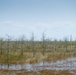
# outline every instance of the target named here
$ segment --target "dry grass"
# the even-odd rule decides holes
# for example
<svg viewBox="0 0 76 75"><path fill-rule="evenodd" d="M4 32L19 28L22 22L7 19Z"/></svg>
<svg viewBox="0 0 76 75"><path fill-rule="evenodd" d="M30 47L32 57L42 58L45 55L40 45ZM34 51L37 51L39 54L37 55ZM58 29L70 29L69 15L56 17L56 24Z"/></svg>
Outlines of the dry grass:
<svg viewBox="0 0 76 75"><path fill-rule="evenodd" d="M33 52L25 52L23 53L25 54L21 55L17 53L11 53L9 54L8 63L11 64L16 64L14 63L18 64L16 63L21 64L30 63L30 64L39 62L44 61L53 61L60 60L72 57L76 57L76 50L67 50L69 51L63 50L58 50L54 51L46 52L44 56L41 52L36 52L34 58L33 56ZM0 63L7 63L7 55L5 54L1 55L0 56Z"/></svg>
<svg viewBox="0 0 76 75"><path fill-rule="evenodd" d="M41 41L34 41L34 45L33 47L31 41L24 41L23 45L22 42L20 40L16 41L9 41L9 44L7 39L7 41L3 41L4 44L0 46L0 63L4 64L2 63L16 64L21 63L19 64L30 63L35 63L45 61L54 61L64 59L70 57L75 57L76 55L76 49L75 51L76 47L76 42L75 41L73 42L69 42L69 41L66 43L64 42L66 41L58 42L60 41L57 42L53 41L49 41L45 42L45 46L43 49L43 42ZM72 43L72 48L70 48L70 46ZM67 48L66 50L66 45L67 43ZM0 43L2 43L1 41ZM2 54L1 52L2 50ZM35 56L34 54L35 52Z"/></svg>

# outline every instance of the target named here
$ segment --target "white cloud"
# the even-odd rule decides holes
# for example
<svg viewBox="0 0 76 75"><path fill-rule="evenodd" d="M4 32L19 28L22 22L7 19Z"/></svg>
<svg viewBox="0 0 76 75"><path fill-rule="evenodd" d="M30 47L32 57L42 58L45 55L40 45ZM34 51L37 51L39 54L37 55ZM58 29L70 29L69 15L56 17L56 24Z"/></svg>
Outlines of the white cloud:
<svg viewBox="0 0 76 75"><path fill-rule="evenodd" d="M7 34L11 35L16 36L23 34L25 34L27 37L31 35L29 34L33 32L36 36L41 37L41 35L44 31L46 35L46 36L51 37L49 36L56 37L63 37L67 35L71 35L69 34L75 35L76 28L75 30L76 26L76 23L74 22L58 22L44 23L39 22L41 23L27 23L23 22L9 21L3 21L5 22L0 22L0 36L3 35Z"/></svg>

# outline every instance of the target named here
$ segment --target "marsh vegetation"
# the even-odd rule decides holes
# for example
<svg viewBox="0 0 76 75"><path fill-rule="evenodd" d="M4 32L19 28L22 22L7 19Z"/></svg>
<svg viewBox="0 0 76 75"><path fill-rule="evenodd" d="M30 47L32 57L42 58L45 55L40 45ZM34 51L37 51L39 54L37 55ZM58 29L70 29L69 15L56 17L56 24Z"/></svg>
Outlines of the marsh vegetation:
<svg viewBox="0 0 76 75"><path fill-rule="evenodd" d="M10 65L13 64L17 65L20 64L34 64L38 63L43 62L43 64L46 62L55 62L59 60L63 60L65 59L74 57L75 59L76 55L76 41L69 40L66 38L62 39L64 40L60 40L54 39L56 40L46 39L46 38L44 34L42 34L42 39L38 41L39 40L35 40L35 38L34 34L32 34L31 39L28 40L24 35L22 36L18 39L14 39L9 36L6 37L8 38L0 38L0 66L4 64L6 65L7 63L7 67L10 68ZM42 71L40 72L44 74L44 71ZM46 73L48 72L46 71L45 71Z"/></svg>

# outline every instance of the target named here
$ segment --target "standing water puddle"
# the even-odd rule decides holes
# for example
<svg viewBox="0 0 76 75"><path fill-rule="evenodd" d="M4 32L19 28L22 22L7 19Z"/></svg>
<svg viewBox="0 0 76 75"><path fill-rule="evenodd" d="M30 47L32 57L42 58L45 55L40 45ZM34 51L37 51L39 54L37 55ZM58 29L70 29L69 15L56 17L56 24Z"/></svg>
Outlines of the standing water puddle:
<svg viewBox="0 0 76 75"><path fill-rule="evenodd" d="M57 62L42 62L34 64L26 64L20 65L22 64L11 64L10 63L9 68L7 64L0 64L0 69L4 69L15 70L22 70L23 69L29 71L34 71L47 70L76 70L76 58L68 58L68 59L56 61Z"/></svg>

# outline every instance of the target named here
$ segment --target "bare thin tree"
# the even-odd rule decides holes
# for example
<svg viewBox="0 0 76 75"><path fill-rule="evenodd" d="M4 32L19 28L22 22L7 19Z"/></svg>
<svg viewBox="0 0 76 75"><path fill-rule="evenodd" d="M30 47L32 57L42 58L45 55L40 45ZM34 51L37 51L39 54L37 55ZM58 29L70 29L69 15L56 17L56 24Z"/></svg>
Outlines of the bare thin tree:
<svg viewBox="0 0 76 75"><path fill-rule="evenodd" d="M70 35L70 50L72 50L72 35Z"/></svg>
<svg viewBox="0 0 76 75"><path fill-rule="evenodd" d="M65 48L67 52L68 48L67 50L68 47L68 42L67 38L64 38L65 44Z"/></svg>
<svg viewBox="0 0 76 75"><path fill-rule="evenodd" d="M31 46L33 54L33 58L35 55L35 44L34 40L35 42L35 37L33 33L32 32L31 41Z"/></svg>
<svg viewBox="0 0 76 75"><path fill-rule="evenodd" d="M54 51L56 51L57 41L55 38L54 43Z"/></svg>
<svg viewBox="0 0 76 75"><path fill-rule="evenodd" d="M7 44L6 42L7 46L7 61L6 61L8 65L8 69L9 67L9 60L10 48L11 37L8 35L7 36L7 41L6 39Z"/></svg>
<svg viewBox="0 0 76 75"><path fill-rule="evenodd" d="M42 33L42 45L43 51L42 49L42 54L45 55L46 46L45 41L45 35L46 34Z"/></svg>
<svg viewBox="0 0 76 75"><path fill-rule="evenodd" d="M4 43L3 38L0 38L0 54L2 54L2 50L4 50L2 48Z"/></svg>
<svg viewBox="0 0 76 75"><path fill-rule="evenodd" d="M22 56L24 51L24 47L25 43L24 45L25 41L25 36L23 34L20 39L20 46L21 50L21 54Z"/></svg>

